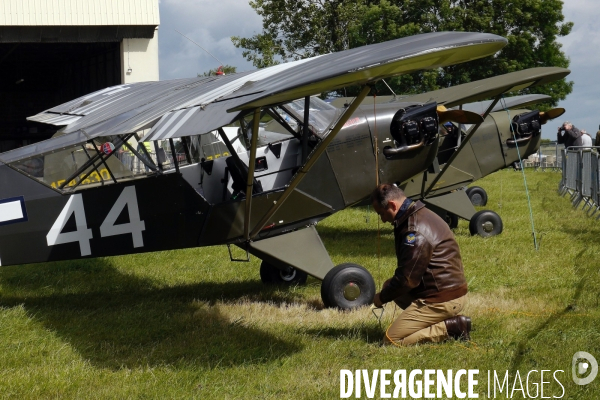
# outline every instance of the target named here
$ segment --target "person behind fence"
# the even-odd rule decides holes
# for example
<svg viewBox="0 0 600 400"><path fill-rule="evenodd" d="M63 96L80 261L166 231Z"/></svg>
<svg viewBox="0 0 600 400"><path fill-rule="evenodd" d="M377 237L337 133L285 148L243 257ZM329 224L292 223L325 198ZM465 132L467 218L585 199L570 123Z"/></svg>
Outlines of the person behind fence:
<svg viewBox="0 0 600 400"><path fill-rule="evenodd" d="M581 145L585 147L592 147L593 145L592 137L591 136L586 130L582 129L581 131L582 137L581 135L582 143Z"/></svg>
<svg viewBox="0 0 600 400"><path fill-rule="evenodd" d="M562 126L558 127L557 138L557 144L564 144L565 148L573 146L582 146L581 131L570 123L569 121L565 121Z"/></svg>
<svg viewBox="0 0 600 400"><path fill-rule="evenodd" d="M596 134L594 146L600 146L600 127L599 125L599 129Z"/></svg>
<svg viewBox="0 0 600 400"><path fill-rule="evenodd" d="M152 155L152 144L149 142L139 142L137 150L141 157L143 157L148 163L153 164L153 160L151 159ZM150 171L150 168L144 162L145 171L148 172ZM150 158L147 157L150 156Z"/></svg>
<svg viewBox="0 0 600 400"><path fill-rule="evenodd" d="M390 222L394 227L395 246L397 259L397 268L392 278L385 282L381 291L375 295L374 304L377 308L393 300L404 310L385 332L384 344L402 346L428 342L440 342L450 338L470 341L471 318L458 314L465 308L467 297L467 286L459 247L447 223L439 216L426 208L422 202L409 200L402 190L394 185L383 184L376 187L371 197L373 207L383 222Z"/></svg>

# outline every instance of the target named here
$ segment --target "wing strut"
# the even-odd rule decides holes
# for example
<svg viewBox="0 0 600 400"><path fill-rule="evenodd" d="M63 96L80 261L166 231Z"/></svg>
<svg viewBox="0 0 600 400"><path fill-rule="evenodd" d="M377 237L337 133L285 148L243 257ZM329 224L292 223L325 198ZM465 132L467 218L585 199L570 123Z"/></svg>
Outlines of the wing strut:
<svg viewBox="0 0 600 400"><path fill-rule="evenodd" d="M136 134L132 134L124 141L123 145L139 159L143 164L149 168L154 172L158 169L151 161L152 160L147 151L145 153L147 156L142 155L141 153L137 151L129 144L128 140L133 136L139 143L139 136ZM145 150L145 144L139 147Z"/></svg>
<svg viewBox="0 0 600 400"><path fill-rule="evenodd" d="M483 123L485 119L493 109L500 99L502 95L495 98L490 105L486 110L482 116L482 120L470 129L467 135L461 143L459 147L452 155L446 163L444 167L440 173L434 178L431 184L430 184L422 197L425 198L429 194L436 184L444 174L448 170L452 163L469 141L473 135Z"/></svg>
<svg viewBox="0 0 600 400"><path fill-rule="evenodd" d="M96 155L88 160L84 165L76 170L72 175L68 177L66 181L57 188L61 190L78 176L79 180L71 187L71 191L81 184L92 172L96 171L100 164L96 165L96 161L100 160L101 164L103 163L108 168L108 166L104 161L115 153L124 143L131 138L133 134L131 134L124 139L120 136L117 136L121 143L117 143L112 153L108 155L104 155L96 149ZM91 167L94 167L88 172L83 176L79 176L80 173ZM116 179L110 171L110 169L108 169L109 173L109 174L116 184ZM90 142L94 147L96 146L92 138Z"/></svg>
<svg viewBox="0 0 600 400"><path fill-rule="evenodd" d="M251 208L254 176L255 171L256 153L257 143L259 132L259 125L261 112L260 107L254 110L252 133L250 152L250 156L248 168L247 184L245 204L244 227L244 237L247 242L250 238L249 233L249 228Z"/></svg>
<svg viewBox="0 0 600 400"><path fill-rule="evenodd" d="M183 143L183 148L186 158L187 164L190 165L192 164L191 154L190 153L188 145L188 140L186 136L182 136L181 139L182 145Z"/></svg>
<svg viewBox="0 0 600 400"><path fill-rule="evenodd" d="M169 138L169 142L173 160L175 168L177 173L180 173L179 164L177 157L176 149L172 138Z"/></svg>
<svg viewBox="0 0 600 400"><path fill-rule="evenodd" d="M231 142L222 127L217 129L217 131L225 144L231 155L232 156L238 160L239 160L239 156L235 150Z"/></svg>
<svg viewBox="0 0 600 400"><path fill-rule="evenodd" d="M154 143L154 147L157 160L157 162L156 164L158 169L162 174L163 170L163 165L161 164L165 161L161 162L160 159L160 155L159 157L160 151L159 151L160 149L158 143L159 142L155 140Z"/></svg>
<svg viewBox="0 0 600 400"><path fill-rule="evenodd" d="M304 103L304 114L302 135L301 144L301 161L303 165L305 163L308 156L308 148L309 126L310 100L310 96L306 96Z"/></svg>
<svg viewBox="0 0 600 400"><path fill-rule="evenodd" d="M362 89L360 93L339 118L332 130L315 148L306 162L298 171L279 199L269 210L258 223L251 232L249 238L254 238L262 229L283 204L302 180L306 174L318 160L322 154L326 151L327 147L361 103L371 89L371 86L366 85ZM248 214L245 218L249 218Z"/></svg>
<svg viewBox="0 0 600 400"><path fill-rule="evenodd" d="M115 184L117 183L117 181L114 175L106 162L107 157L103 157L99 150L97 146L93 145L93 147L99 157L100 160L107 170L107 171ZM77 185L83 181L81 179ZM94 144L93 140L91 144ZM97 166L96 169L97 171Z"/></svg>
<svg viewBox="0 0 600 400"><path fill-rule="evenodd" d="M281 125L291 134L295 137L298 137L298 133L293 129L291 127L276 111L271 108L267 109L267 113Z"/></svg>

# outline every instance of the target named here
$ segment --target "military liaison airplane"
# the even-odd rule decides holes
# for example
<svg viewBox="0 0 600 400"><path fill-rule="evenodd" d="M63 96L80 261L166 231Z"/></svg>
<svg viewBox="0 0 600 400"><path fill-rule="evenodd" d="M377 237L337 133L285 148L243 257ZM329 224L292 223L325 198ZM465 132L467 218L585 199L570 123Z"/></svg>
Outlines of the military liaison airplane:
<svg viewBox="0 0 600 400"><path fill-rule="evenodd" d="M432 209L445 216L451 227L455 227L460 217L469 221L470 232L485 237L493 236L502 232L503 225L500 216L491 210L475 211L473 204L484 206L487 196L483 189L475 187L464 190L458 189L494 172L510 166L536 152L540 146L542 125L564 113L564 108L555 108L544 112L524 107L545 100L547 96L533 95L504 98L505 94L518 88L530 88L564 78L571 72L563 68L545 67L524 70L414 96L407 99L418 102L426 99L448 108L462 105L466 102L489 98L494 99L485 103L465 105L463 109L474 111L478 107L485 120L464 130L459 126L451 125L449 134L441 136L438 155L431 170L400 184L407 194L414 199L421 199Z"/></svg>
<svg viewBox="0 0 600 400"><path fill-rule="evenodd" d="M412 96L381 96L375 99L375 107L372 99L364 101L359 111L363 111L373 120L376 111L377 120L385 125L393 116L394 106L407 107L424 102L435 102L440 109L457 108L480 114L485 119L473 125L455 124L448 121L440 127L438 155L428 170L407 180L394 182L413 200L420 200L447 221L451 228L457 227L459 217L468 220L471 234L489 237L501 233L503 226L500 216L491 210L476 211L473 205L485 206L487 195L482 188L474 187L462 190L465 186L498 170L510 166L536 152L540 145L542 125L564 113L563 107L543 112L525 107L548 100L551 96L540 95L504 96L517 88L532 88L566 77L571 71L563 68L545 67L524 70ZM332 100L334 106L348 105L348 97ZM386 142L394 139L388 135ZM479 101L488 98L494 99L489 101Z"/></svg>
<svg viewBox="0 0 600 400"><path fill-rule="evenodd" d="M391 182L403 181L429 168L438 153L438 119L450 118L459 123L477 123L482 117L466 111L438 113L435 101L396 111L393 121L394 142L354 129L364 121L352 115L375 81L389 76L464 62L496 53L507 41L493 34L442 32L410 37L234 75L119 85L93 93L45 111L28 119L64 127L48 140L0 154L0 266L223 244L238 246L263 260L260 273L264 280L296 281L306 273L323 280L321 297L327 306L350 308L370 303L376 288L367 270L353 263L334 267L315 229L315 222L367 197L374 185L375 155L384 154L379 161L379 180ZM291 114L289 103L298 98L305 98L303 118L296 121L299 129L287 138L258 148L259 120L266 113L286 124L281 112ZM346 110L324 109L311 118L311 95L351 84L362 85L361 94ZM196 136L217 130L231 155L207 161L193 144ZM237 120L247 135L248 151L237 154L223 128ZM144 167L132 170L122 161L128 157L139 161Z"/></svg>

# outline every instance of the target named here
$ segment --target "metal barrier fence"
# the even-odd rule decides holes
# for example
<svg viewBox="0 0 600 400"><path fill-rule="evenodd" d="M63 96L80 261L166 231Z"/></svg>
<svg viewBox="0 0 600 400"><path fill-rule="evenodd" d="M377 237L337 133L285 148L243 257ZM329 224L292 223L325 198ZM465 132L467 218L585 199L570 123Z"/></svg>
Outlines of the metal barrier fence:
<svg viewBox="0 0 600 400"><path fill-rule="evenodd" d="M535 170L540 169L543 171L549 169L553 171L557 171L562 169L562 154L557 143L546 143L541 145L538 151L522 161L522 165L526 168L531 167L535 169Z"/></svg>
<svg viewBox="0 0 600 400"><path fill-rule="evenodd" d="M571 148L561 150L562 177L559 186L559 193L563 196L569 194L571 202L575 208L579 207L583 202L582 210L587 210L588 215L593 215L600 211L600 185L599 178L600 174L599 147L569 147ZM597 219L600 219L599 213Z"/></svg>

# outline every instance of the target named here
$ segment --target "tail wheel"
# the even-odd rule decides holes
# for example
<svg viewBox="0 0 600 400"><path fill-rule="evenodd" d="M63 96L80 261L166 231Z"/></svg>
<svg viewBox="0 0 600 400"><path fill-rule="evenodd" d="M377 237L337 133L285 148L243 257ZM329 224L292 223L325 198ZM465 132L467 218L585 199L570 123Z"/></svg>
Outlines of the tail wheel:
<svg viewBox="0 0 600 400"><path fill-rule="evenodd" d="M325 277L322 283L321 290L321 297L326 307L345 309L351 309L367 305L372 303L376 290L375 283L370 273L363 267L359 265L350 263L345 263L337 266L330 270Z"/></svg>
<svg viewBox="0 0 600 400"><path fill-rule="evenodd" d="M305 284L307 279L307 273L296 268L289 266L285 269L280 269L265 261L262 261L260 268L260 273L261 281L266 284L276 284L299 285Z"/></svg>
<svg viewBox="0 0 600 400"><path fill-rule="evenodd" d="M453 214L448 212L447 214L446 212L445 220L451 229L453 229L457 228L459 219L457 215Z"/></svg>
<svg viewBox="0 0 600 400"><path fill-rule="evenodd" d="M501 233L503 229L503 224L500 216L496 213L492 211L488 210L484 210L478 212L471 218L469 226L470 231L471 235L477 234L483 237L491 237L497 235Z"/></svg>
<svg viewBox="0 0 600 400"><path fill-rule="evenodd" d="M486 191L482 188L477 186L472 186L474 187L469 187L466 191L466 193L469 198L474 206L484 206L487 204L488 198Z"/></svg>

